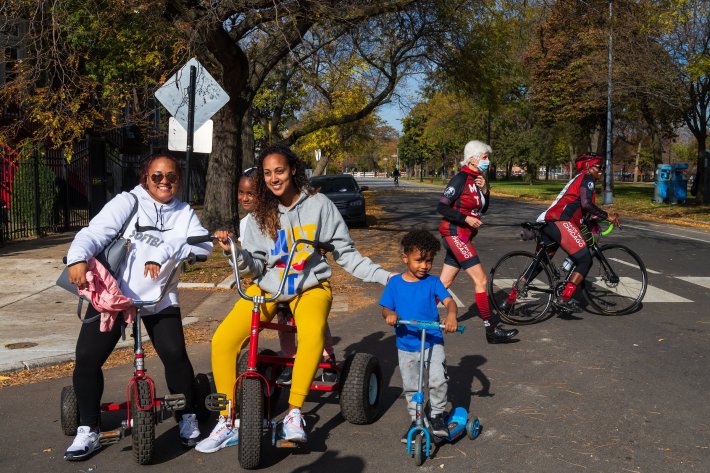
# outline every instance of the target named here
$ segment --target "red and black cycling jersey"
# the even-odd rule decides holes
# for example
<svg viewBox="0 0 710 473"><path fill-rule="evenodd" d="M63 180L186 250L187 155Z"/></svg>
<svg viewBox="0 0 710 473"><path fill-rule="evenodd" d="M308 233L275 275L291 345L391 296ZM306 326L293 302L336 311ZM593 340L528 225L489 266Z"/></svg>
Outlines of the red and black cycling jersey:
<svg viewBox="0 0 710 473"><path fill-rule="evenodd" d="M595 182L593 177L586 173L581 173L570 180L547 210L546 210L538 217L537 222L571 221L575 226L579 227L583 217L589 215L603 219L608 218L608 213L595 205Z"/></svg>
<svg viewBox="0 0 710 473"><path fill-rule="evenodd" d="M487 211L489 200L489 192L483 193L475 183L475 178L481 174L465 167L452 178L443 192L438 203L437 210L442 216L439 228L440 234L444 237L457 236L464 241L470 241L477 232L464 221L468 215L480 219L481 215Z"/></svg>

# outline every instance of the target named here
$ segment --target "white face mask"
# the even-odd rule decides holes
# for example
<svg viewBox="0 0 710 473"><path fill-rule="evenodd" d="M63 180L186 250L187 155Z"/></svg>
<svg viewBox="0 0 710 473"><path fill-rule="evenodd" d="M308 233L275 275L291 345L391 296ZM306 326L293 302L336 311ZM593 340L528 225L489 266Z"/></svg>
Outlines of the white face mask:
<svg viewBox="0 0 710 473"><path fill-rule="evenodd" d="M491 162L487 159L483 160L483 159L478 162L477 166L481 172L486 172L489 167L490 163Z"/></svg>

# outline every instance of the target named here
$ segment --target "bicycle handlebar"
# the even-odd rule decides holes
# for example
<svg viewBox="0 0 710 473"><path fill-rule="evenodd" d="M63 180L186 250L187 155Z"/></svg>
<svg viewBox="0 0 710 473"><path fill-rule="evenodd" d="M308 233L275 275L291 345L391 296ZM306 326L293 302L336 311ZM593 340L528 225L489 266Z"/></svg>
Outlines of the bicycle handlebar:
<svg viewBox="0 0 710 473"><path fill-rule="evenodd" d="M314 240L303 239L299 239L294 241L290 251L286 262L285 269L282 274L278 289L275 293L268 297L258 296L264 298L259 302L271 302L277 299L283 294L283 290L288 276L292 268L291 263L299 245L310 245L317 249L322 249L328 252L334 251L335 247L330 243L322 242ZM243 291L241 286L237 256L237 251L234 239L230 236L227 237L230 245L231 254L228 256L231 258L237 290L240 296L245 299L254 302L255 296L249 296Z"/></svg>
<svg viewBox="0 0 710 473"><path fill-rule="evenodd" d="M396 325L408 325L420 329L445 329L445 324L434 322L398 319ZM465 330L465 326L462 325L458 325L456 331L457 332L463 334Z"/></svg>

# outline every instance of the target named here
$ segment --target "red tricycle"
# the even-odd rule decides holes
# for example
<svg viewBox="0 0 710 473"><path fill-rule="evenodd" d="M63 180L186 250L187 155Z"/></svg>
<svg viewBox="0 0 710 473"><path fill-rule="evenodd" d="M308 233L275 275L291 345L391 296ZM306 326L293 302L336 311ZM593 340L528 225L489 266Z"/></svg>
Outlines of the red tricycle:
<svg viewBox="0 0 710 473"><path fill-rule="evenodd" d="M260 304L274 301L282 294L296 249L300 246L307 245L327 251L333 251L333 244L301 239L293 243L277 292L268 296L249 296L242 290L237 259L237 252L234 242L230 237L232 263L237 290L241 297L253 302L249 346L240 353L238 365L238 376L234 386L233 396L236 406L224 394L216 393L207 397L206 402L208 409L216 411L229 410L229 423L236 425L238 419L238 460L243 469L256 469L261 462L262 446L266 445L267 437L276 448L296 448L297 444L279 438L279 423L271 418L271 412L283 387L277 381L281 369L286 366L293 366L295 358L276 355L272 350L259 351L259 334L262 329L296 332L297 328L292 325L260 321ZM339 393L341 413L346 420L354 424L371 424L380 414L382 390L382 373L378 358L370 354L358 353L349 356L343 364L320 363L319 369L334 369L338 375L335 381L313 381L310 390Z"/></svg>
<svg viewBox="0 0 710 473"><path fill-rule="evenodd" d="M190 255L173 268L158 298L152 301L134 300L133 303L138 310L133 323L134 355L134 373L126 387L126 400L122 402L101 403L101 412L127 411L127 417L117 429L100 432L99 440L102 446L117 443L130 431L132 439L134 458L138 464L149 464L153 455L155 439L155 426L166 417L166 410L172 411L181 410L186 407L185 394L168 394L162 397L157 397L155 381L147 374L144 363L145 357L142 345L141 320L141 309L147 306L158 304L165 296L168 289L182 264L206 260L205 256ZM78 403L73 386L64 386L61 395L61 426L64 434L74 437L80 424ZM205 375L197 374L195 383L206 385ZM189 244L197 244L200 237L191 237L187 239ZM89 319L84 319L83 324L97 319L98 315ZM125 326L121 337L125 340ZM79 310L81 313L81 300Z"/></svg>

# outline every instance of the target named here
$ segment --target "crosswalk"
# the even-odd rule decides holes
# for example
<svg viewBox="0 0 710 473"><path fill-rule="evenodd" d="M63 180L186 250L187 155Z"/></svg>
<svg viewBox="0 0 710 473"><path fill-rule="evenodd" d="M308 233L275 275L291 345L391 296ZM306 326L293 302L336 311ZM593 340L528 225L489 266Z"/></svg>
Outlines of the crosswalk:
<svg viewBox="0 0 710 473"><path fill-rule="evenodd" d="M643 301L644 304L651 303L691 303L696 301L661 288L649 283ZM666 277L679 280L692 285L701 287L705 289L710 289L710 277L700 276L672 276L666 275ZM640 288L641 282L627 277L623 277L621 286L628 288ZM499 284L505 287L513 285L515 281L511 279L498 279ZM459 308L465 307L461 299L449 288L449 291L456 302ZM662 272L653 270L647 268L648 273L654 275L662 275ZM697 289L689 288L689 291L683 291L686 296L689 293L697 293ZM602 281L596 281L596 278L590 278L594 283L604 287ZM544 285L542 281L538 281L538 285Z"/></svg>

